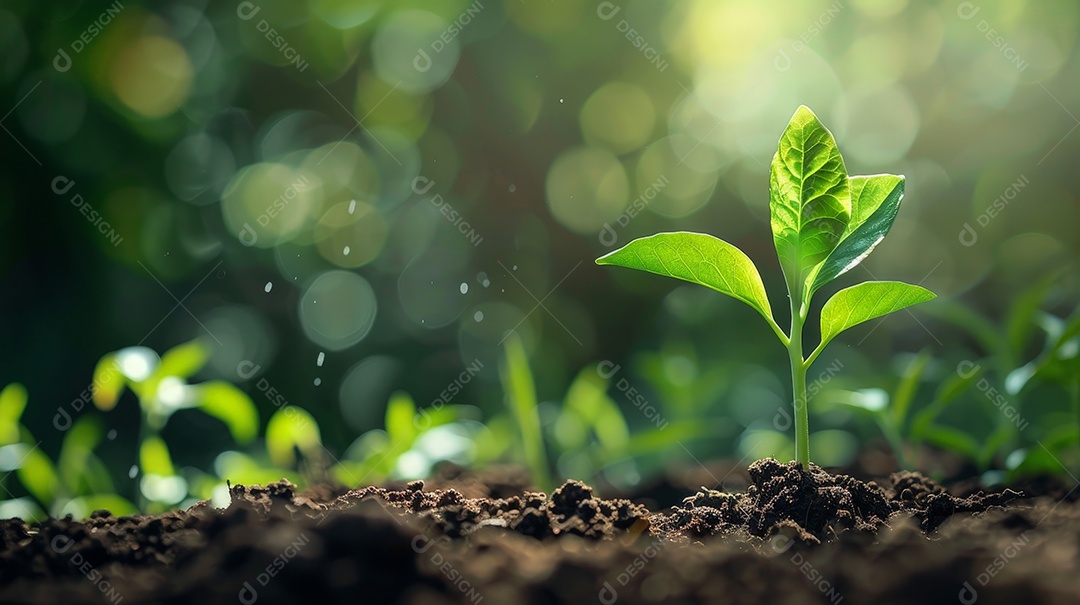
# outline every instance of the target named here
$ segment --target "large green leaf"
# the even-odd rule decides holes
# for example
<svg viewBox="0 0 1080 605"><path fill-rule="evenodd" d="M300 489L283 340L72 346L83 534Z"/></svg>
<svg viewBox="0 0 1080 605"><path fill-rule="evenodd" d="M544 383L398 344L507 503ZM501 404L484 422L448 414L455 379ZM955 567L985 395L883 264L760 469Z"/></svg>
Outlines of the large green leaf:
<svg viewBox="0 0 1080 605"><path fill-rule="evenodd" d="M770 168L770 205L771 225L779 260L792 292L804 282L811 270L827 258L846 232L851 212L850 192L845 164L832 135L806 106L799 106L781 137Z"/></svg>
<svg viewBox="0 0 1080 605"><path fill-rule="evenodd" d="M851 217L842 240L828 256L814 276L810 290L811 294L827 283L858 265L884 238L895 221L905 189L905 180L903 176L883 174L879 175L850 177Z"/></svg>
<svg viewBox="0 0 1080 605"><path fill-rule="evenodd" d="M824 304L821 313L821 348L843 331L858 324L934 298L937 296L925 288L900 282L884 281L873 281L862 283L839 291Z"/></svg>
<svg viewBox="0 0 1080 605"><path fill-rule="evenodd" d="M242 445L251 442L257 435L259 422L257 409L249 397L233 384L223 381L209 381L193 387L197 390L197 407L205 413L219 419L226 424L234 439Z"/></svg>
<svg viewBox="0 0 1080 605"><path fill-rule="evenodd" d="M771 309L763 283L756 267L749 257L735 246L710 235L686 232L662 233L637 239L595 261L600 265L613 265L642 270L691 282L731 296L748 304L768 320L773 322Z"/></svg>

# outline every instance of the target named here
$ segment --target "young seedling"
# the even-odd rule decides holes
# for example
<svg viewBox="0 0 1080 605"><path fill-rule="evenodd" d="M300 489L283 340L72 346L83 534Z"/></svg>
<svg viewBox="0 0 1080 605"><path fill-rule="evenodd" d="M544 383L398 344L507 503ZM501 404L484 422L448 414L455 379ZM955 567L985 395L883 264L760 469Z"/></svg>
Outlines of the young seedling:
<svg viewBox="0 0 1080 605"><path fill-rule="evenodd" d="M662 233L637 239L595 261L599 264L633 268L698 284L743 301L761 314L788 351L792 373L796 439L796 460L806 469L810 459L806 382L807 370L829 342L844 330L866 321L935 298L935 294L919 286L889 281L869 281L837 291L824 305L820 314L820 342L808 356L804 356L803 331L814 292L860 263L886 235L895 220L904 191L904 177L887 174L849 177L833 136L807 107L800 105L782 135L770 168L770 213L773 238L789 294L791 319L789 334L777 325L759 272L749 257L734 245L706 234L684 232Z"/></svg>

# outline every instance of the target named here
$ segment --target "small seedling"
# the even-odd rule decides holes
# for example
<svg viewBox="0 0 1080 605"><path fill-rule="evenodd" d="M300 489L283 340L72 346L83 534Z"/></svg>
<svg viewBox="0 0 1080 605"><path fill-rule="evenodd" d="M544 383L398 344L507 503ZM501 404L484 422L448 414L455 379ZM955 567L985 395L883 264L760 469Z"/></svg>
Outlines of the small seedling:
<svg viewBox="0 0 1080 605"><path fill-rule="evenodd" d="M887 174L849 177L833 136L807 107L800 105L782 135L770 168L770 209L772 234L790 298L791 328L787 334L777 325L759 272L749 257L734 245L706 234L684 232L662 233L637 239L596 260L597 264L622 266L676 278L710 288L744 302L761 314L788 351L792 370L796 439L796 459L805 469L809 462L809 436L806 385L806 372L828 343L844 330L866 321L935 298L935 294L919 286L889 281L869 281L837 291L822 307L820 315L820 343L808 356L804 356L803 331L814 292L859 264L885 236L895 220L904 191L904 176Z"/></svg>

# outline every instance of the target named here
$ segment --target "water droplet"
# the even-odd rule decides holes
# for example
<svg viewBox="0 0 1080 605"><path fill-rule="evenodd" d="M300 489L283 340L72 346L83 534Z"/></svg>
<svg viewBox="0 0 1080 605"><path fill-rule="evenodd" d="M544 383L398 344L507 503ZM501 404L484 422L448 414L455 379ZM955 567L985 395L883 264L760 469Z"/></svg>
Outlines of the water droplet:
<svg viewBox="0 0 1080 605"><path fill-rule="evenodd" d="M464 282L462 282L459 289L461 293L462 294L466 294L468 291L468 284Z"/></svg>
<svg viewBox="0 0 1080 605"><path fill-rule="evenodd" d="M322 378L315 378L314 381L314 386L320 386L322 382L321 379Z"/></svg>
<svg viewBox="0 0 1080 605"><path fill-rule="evenodd" d="M114 440L117 436L117 432L115 429L111 429L107 434L107 439L111 441Z"/></svg>
<svg viewBox="0 0 1080 605"><path fill-rule="evenodd" d="M322 367L325 357L325 352L319 352L317 359L317 365L318 367Z"/></svg>
<svg viewBox="0 0 1080 605"><path fill-rule="evenodd" d="M515 264L512 268L513 271L516 271L518 268L519 267Z"/></svg>
<svg viewBox="0 0 1080 605"><path fill-rule="evenodd" d="M560 104L563 104L564 103L564 99L561 98L559 101Z"/></svg>
<svg viewBox="0 0 1080 605"><path fill-rule="evenodd" d="M509 192L514 193L516 190L516 185L512 184L510 184L509 187Z"/></svg>
<svg viewBox="0 0 1080 605"><path fill-rule="evenodd" d="M350 246L348 246L346 245L343 250L343 255L347 256L349 255L351 250Z"/></svg>
<svg viewBox="0 0 1080 605"><path fill-rule="evenodd" d="M485 272L480 272L477 277L478 282L485 288L490 287L490 280Z"/></svg>
<svg viewBox="0 0 1080 605"><path fill-rule="evenodd" d="M128 473L129 478L133 479L138 475L139 471L139 469L137 465L132 465L129 470Z"/></svg>
<svg viewBox="0 0 1080 605"><path fill-rule="evenodd" d="M273 283L268 281L265 285L264 290L266 293L270 293L272 289L273 285Z"/></svg>
<svg viewBox="0 0 1080 605"><path fill-rule="evenodd" d="M483 320L484 316L483 312L478 310L474 314L474 319L476 322L480 322Z"/></svg>
<svg viewBox="0 0 1080 605"><path fill-rule="evenodd" d="M356 206L356 201L354 198L352 201L351 199L348 209L348 214L353 214L355 210Z"/></svg>

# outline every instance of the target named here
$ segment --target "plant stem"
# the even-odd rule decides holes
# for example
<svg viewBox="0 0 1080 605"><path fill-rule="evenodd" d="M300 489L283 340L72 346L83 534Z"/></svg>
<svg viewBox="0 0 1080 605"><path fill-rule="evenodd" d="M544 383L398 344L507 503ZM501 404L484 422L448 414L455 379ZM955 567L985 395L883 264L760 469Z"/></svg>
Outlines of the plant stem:
<svg viewBox="0 0 1080 605"><path fill-rule="evenodd" d="M791 301L791 330L787 345L792 373L796 451L796 461L801 465L803 469L807 469L809 464L809 439L808 410L806 392L806 376L808 365L803 358L802 337L805 305L800 306L802 292L792 292Z"/></svg>

